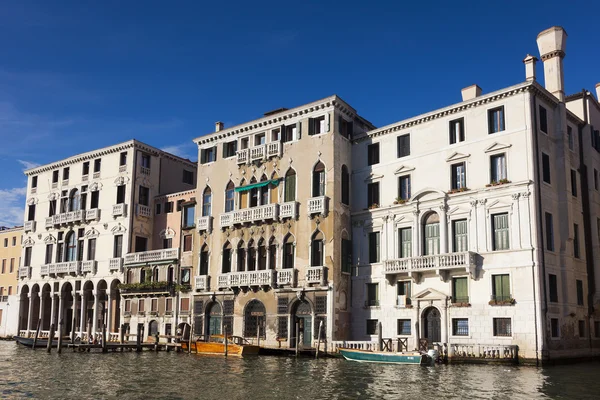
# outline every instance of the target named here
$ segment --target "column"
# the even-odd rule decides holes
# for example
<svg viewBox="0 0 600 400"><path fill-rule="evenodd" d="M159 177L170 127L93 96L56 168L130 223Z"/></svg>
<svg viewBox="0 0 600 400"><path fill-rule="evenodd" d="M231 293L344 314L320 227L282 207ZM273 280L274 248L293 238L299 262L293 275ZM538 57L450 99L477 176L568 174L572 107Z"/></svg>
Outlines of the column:
<svg viewBox="0 0 600 400"><path fill-rule="evenodd" d="M73 298L72 311L71 330L70 337L75 337L72 333L77 331L77 292L73 289L72 296Z"/></svg>
<svg viewBox="0 0 600 400"><path fill-rule="evenodd" d="M111 327L112 321L111 316L112 318L112 298L110 289L108 289L107 288L108 292L106 309L107 309L106 315L106 319L105 324L107 328L108 333L112 332Z"/></svg>
<svg viewBox="0 0 600 400"><path fill-rule="evenodd" d="M271 247L267 242L266 247L266 270L270 270L271 268L271 259L270 255L271 251Z"/></svg>
<svg viewBox="0 0 600 400"><path fill-rule="evenodd" d="M64 297L62 293L58 295L59 300L58 307L58 324L63 319L64 313ZM64 320L63 323L64 325Z"/></svg>
<svg viewBox="0 0 600 400"><path fill-rule="evenodd" d="M31 319L33 311L33 298L32 293L30 293L28 294L29 304L28 310L27 325L27 330L31 330Z"/></svg>
<svg viewBox="0 0 600 400"><path fill-rule="evenodd" d="M448 253L448 230L447 213L447 209L448 209L447 205L442 202L439 208L440 212L440 254Z"/></svg>
<svg viewBox="0 0 600 400"><path fill-rule="evenodd" d="M83 338L83 334L86 330L86 322L87 316L86 318L87 303L85 293L86 292L82 290L81 298L80 302L80 337Z"/></svg>
<svg viewBox="0 0 600 400"><path fill-rule="evenodd" d="M92 291L92 294L94 298L93 312L92 331L92 335L95 335L97 331L98 311L98 302L99 304L98 297L98 291Z"/></svg>
<svg viewBox="0 0 600 400"><path fill-rule="evenodd" d="M486 213L485 205L488 199L479 199L478 201L477 210L478 240L479 245L478 249L479 253L488 251L488 244L491 241L488 239L489 235L487 234L488 220Z"/></svg>
<svg viewBox="0 0 600 400"><path fill-rule="evenodd" d="M50 294L51 298L51 313L50 324L57 323L56 322L55 320L57 318L55 317L56 311L56 297L53 292ZM56 324L55 325L55 329L57 328Z"/></svg>
<svg viewBox="0 0 600 400"><path fill-rule="evenodd" d="M442 304L441 309L441 339L442 343L448 343L448 315L447 308L446 304Z"/></svg>
<svg viewBox="0 0 600 400"><path fill-rule="evenodd" d="M419 210L414 210L413 215L414 219L412 229L412 257L417 257L421 255L421 233L420 214Z"/></svg>

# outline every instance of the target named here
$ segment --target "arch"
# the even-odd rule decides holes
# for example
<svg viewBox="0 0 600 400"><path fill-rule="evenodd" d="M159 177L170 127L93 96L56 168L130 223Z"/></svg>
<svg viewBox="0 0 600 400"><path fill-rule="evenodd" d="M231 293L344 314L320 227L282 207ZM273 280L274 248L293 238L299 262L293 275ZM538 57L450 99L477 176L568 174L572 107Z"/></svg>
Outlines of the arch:
<svg viewBox="0 0 600 400"><path fill-rule="evenodd" d="M252 238L248 243L247 256L247 269L248 271L252 271L256 270L257 252L256 244Z"/></svg>
<svg viewBox="0 0 600 400"><path fill-rule="evenodd" d="M218 335L222 334L222 328L223 314L221 305L218 301L213 301L207 306L205 314L206 328L206 332L208 332L208 335Z"/></svg>
<svg viewBox="0 0 600 400"><path fill-rule="evenodd" d="M447 195L444 191L434 188L429 187L420 190L412 195L411 200L412 201L420 199L424 197L429 194L434 194L433 198L443 198Z"/></svg>
<svg viewBox="0 0 600 400"><path fill-rule="evenodd" d="M59 305L62 304L62 314L59 310L59 316L61 313L64 325L64 331L66 334L70 333L73 327L73 320L74 314L76 310L73 295L73 287L71 283L67 281L62 286L60 290L61 294L62 302L59 302Z"/></svg>
<svg viewBox="0 0 600 400"><path fill-rule="evenodd" d="M178 330L177 334L182 336L182 340L189 340L189 338L191 334L191 326L187 323L183 323L183 322L178 325L177 331Z"/></svg>
<svg viewBox="0 0 600 400"><path fill-rule="evenodd" d="M235 207L235 187L234 182L230 180L227 184L225 190L225 212L230 212L234 211Z"/></svg>
<svg viewBox="0 0 600 400"><path fill-rule="evenodd" d="M81 208L80 199L80 194L79 189L76 188L72 189L69 195L69 211L76 211L80 209Z"/></svg>
<svg viewBox="0 0 600 400"><path fill-rule="evenodd" d="M325 195L325 165L319 160L313 168L312 175L312 197L319 197Z"/></svg>
<svg viewBox="0 0 600 400"><path fill-rule="evenodd" d="M429 306L422 311L421 322L422 332L421 337L427 339L429 344L437 343L441 341L441 313L439 309L433 306Z"/></svg>
<svg viewBox="0 0 600 400"><path fill-rule="evenodd" d="M140 283L142 283L146 282L146 270L143 266L140 270Z"/></svg>
<svg viewBox="0 0 600 400"><path fill-rule="evenodd" d="M296 189L297 175L295 170L291 166L286 172L284 180L284 202L296 201Z"/></svg>
<svg viewBox="0 0 600 400"><path fill-rule="evenodd" d="M315 267L324 265L324 250L325 238L323 234L320 230L316 230L313 234L311 238L311 266Z"/></svg>
<svg viewBox="0 0 600 400"><path fill-rule="evenodd" d="M272 236L269 241L268 248L268 268L271 269L276 269L277 267L277 249L278 247L277 242L274 236Z"/></svg>
<svg viewBox="0 0 600 400"><path fill-rule="evenodd" d="M230 242L226 241L223 246L222 259L222 273L229 273L231 272L232 264L232 247Z"/></svg>
<svg viewBox="0 0 600 400"><path fill-rule="evenodd" d="M65 241L65 262L75 261L77 256L77 243L75 231L69 231L66 236Z"/></svg>
<svg viewBox="0 0 600 400"><path fill-rule="evenodd" d="M240 272L245 271L246 267L246 251L245 244L243 240L239 240L241 241L238 243L237 252L237 271Z"/></svg>
<svg viewBox="0 0 600 400"><path fill-rule="evenodd" d="M269 204L269 191L270 193L269 186L271 185L265 185L267 186L262 186L259 190L259 203L260 205L264 205ZM268 180L267 175L263 174L260 181L264 182Z"/></svg>
<svg viewBox="0 0 600 400"><path fill-rule="evenodd" d="M265 331L266 311L264 304L260 301L256 299L253 299L246 304L244 312L244 328L243 335L247 338L255 338L259 336L264 339L266 335Z"/></svg>
<svg viewBox="0 0 600 400"><path fill-rule="evenodd" d="M259 242L258 240L257 252L258 266L258 270L266 270L267 268L267 249L264 238L260 238Z"/></svg>
<svg viewBox="0 0 600 400"><path fill-rule="evenodd" d="M434 255L440 253L440 217L435 211L431 211L424 214L422 218L422 240L423 245L422 254L425 255Z"/></svg>
<svg viewBox="0 0 600 400"><path fill-rule="evenodd" d="M282 249L283 251L282 264L282 268L285 269L294 268L295 260L295 238L292 233L289 233L284 237Z"/></svg>
<svg viewBox="0 0 600 400"><path fill-rule="evenodd" d="M305 347L310 347L312 342L313 321L312 308L310 303L304 299L303 301L297 300L292 306L292 321L294 321L294 327L296 322L298 323L298 328L299 336L296 340L295 328L292 334L291 346L295 348L297 342L300 348Z"/></svg>
<svg viewBox="0 0 600 400"><path fill-rule="evenodd" d="M199 257L199 275L208 275L209 265L209 252L208 247L205 243L201 248L200 254Z"/></svg>
<svg viewBox="0 0 600 400"><path fill-rule="evenodd" d="M160 273L159 268L158 266L157 266L153 268L152 273L152 279L155 283L156 282L160 281L159 276Z"/></svg>
<svg viewBox="0 0 600 400"><path fill-rule="evenodd" d="M52 288L49 283L45 283L42 288L41 295L42 322L41 326L43 330L49 330L50 326L51 310L52 305L51 302Z"/></svg>
<svg viewBox="0 0 600 400"><path fill-rule="evenodd" d="M174 282L174 265L173 267L172 265L168 267L167 274L167 282L172 283Z"/></svg>
<svg viewBox="0 0 600 400"><path fill-rule="evenodd" d="M126 283L134 283L135 276L134 273L133 269L129 268L131 269L128 269L127 274Z"/></svg>
<svg viewBox="0 0 600 400"><path fill-rule="evenodd" d="M148 335L149 337L153 337L159 333L159 326L158 321L154 320L152 320L149 322L148 329Z"/></svg>
<svg viewBox="0 0 600 400"><path fill-rule="evenodd" d="M347 166L344 164L341 169L341 202L346 205L350 205L350 177Z"/></svg>
<svg viewBox="0 0 600 400"><path fill-rule="evenodd" d="M249 195L249 207L255 207L259 205L259 189L257 188L253 188L249 190L250 194ZM257 179L253 176L250 181L250 185L257 183Z"/></svg>
<svg viewBox="0 0 600 400"><path fill-rule="evenodd" d="M211 216L212 208L212 192L211 187L207 185L203 192L202 201L202 216Z"/></svg>
<svg viewBox="0 0 600 400"><path fill-rule="evenodd" d="M20 314L19 323L19 330L28 330L29 328L28 324L29 318L29 303L32 299L29 296L30 289L28 285L23 285L21 289L20 298L20 309L19 316Z"/></svg>

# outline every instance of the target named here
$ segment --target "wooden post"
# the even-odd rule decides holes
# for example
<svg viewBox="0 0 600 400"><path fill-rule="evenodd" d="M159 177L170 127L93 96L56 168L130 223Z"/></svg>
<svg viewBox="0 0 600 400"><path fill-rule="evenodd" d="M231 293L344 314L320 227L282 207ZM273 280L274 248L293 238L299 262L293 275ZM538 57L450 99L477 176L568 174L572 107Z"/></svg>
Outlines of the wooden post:
<svg viewBox="0 0 600 400"><path fill-rule="evenodd" d="M120 329L120 344L122 345L124 344L124 340L125 334L124 329L125 325L123 324L121 324ZM123 352L123 350L124 346L120 346L120 351Z"/></svg>
<svg viewBox="0 0 600 400"><path fill-rule="evenodd" d="M188 353L191 353L192 334L192 327L193 326L189 325L188 332ZM197 348L196 351L197 353Z"/></svg>
<svg viewBox="0 0 600 400"><path fill-rule="evenodd" d="M155 351L158 352L159 350L159 336L158 331L155 335Z"/></svg>
<svg viewBox="0 0 600 400"><path fill-rule="evenodd" d="M41 317L38 321L35 335L34 336L33 346L32 349L35 350L37 342L38 339L41 326Z"/></svg>
<svg viewBox="0 0 600 400"><path fill-rule="evenodd" d="M93 344L94 337L92 337L92 323L91 319L88 320L87 331L87 344L89 345ZM87 349L87 352L91 351L90 350L89 346Z"/></svg>
<svg viewBox="0 0 600 400"><path fill-rule="evenodd" d="M136 346L136 350L137 352L141 352L141 343L142 329L141 325L138 324L137 329Z"/></svg>
<svg viewBox="0 0 600 400"><path fill-rule="evenodd" d="M58 336L58 340L57 353L60 354L62 350L63 334L63 330L64 322L62 318L59 323Z"/></svg>
<svg viewBox="0 0 600 400"><path fill-rule="evenodd" d="M260 347L260 326L261 325L257 324L257 346ZM258 317L257 318L258 320Z"/></svg>
<svg viewBox="0 0 600 400"><path fill-rule="evenodd" d="M295 345L295 353L296 357L298 356L299 338L299 322L296 318L296 328Z"/></svg>
<svg viewBox="0 0 600 400"><path fill-rule="evenodd" d="M318 334L317 347L316 351L315 358L318 359L319 352L321 341L321 334L323 325L323 321L320 321Z"/></svg>
<svg viewBox="0 0 600 400"><path fill-rule="evenodd" d="M50 353L51 351L52 343L54 335L55 327L54 323L52 323L50 327L49 336L48 335L47 352Z"/></svg>
<svg viewBox="0 0 600 400"><path fill-rule="evenodd" d="M107 338L106 325L107 324L103 323L102 334L102 351L103 353L107 353L108 349L107 344Z"/></svg>
<svg viewBox="0 0 600 400"><path fill-rule="evenodd" d="M229 356L228 355L228 347L227 330L227 326L224 326L224 345L225 357Z"/></svg>
<svg viewBox="0 0 600 400"><path fill-rule="evenodd" d="M378 351L382 351L382 323L380 322L378 322L378 338L377 349Z"/></svg>

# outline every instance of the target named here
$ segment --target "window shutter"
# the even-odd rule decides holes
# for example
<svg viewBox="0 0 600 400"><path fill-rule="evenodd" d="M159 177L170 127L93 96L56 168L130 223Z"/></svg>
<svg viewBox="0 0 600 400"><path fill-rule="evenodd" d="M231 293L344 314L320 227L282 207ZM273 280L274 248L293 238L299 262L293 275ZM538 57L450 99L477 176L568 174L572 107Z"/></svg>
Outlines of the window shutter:
<svg viewBox="0 0 600 400"><path fill-rule="evenodd" d="M499 214L494 216L494 233L495 243L494 250L503 250L509 248L508 223L508 214Z"/></svg>
<svg viewBox="0 0 600 400"><path fill-rule="evenodd" d="M222 146L222 158L226 159L228 155L227 153L228 147L228 143L223 143Z"/></svg>
<svg viewBox="0 0 600 400"><path fill-rule="evenodd" d="M309 121L309 129L308 134L310 135L314 135L315 133L315 119L313 118L309 118L308 123Z"/></svg>
<svg viewBox="0 0 600 400"><path fill-rule="evenodd" d="M217 150L218 152L217 146L214 146L213 148L214 160L212 161L216 161L217 159Z"/></svg>
<svg viewBox="0 0 600 400"><path fill-rule="evenodd" d="M501 275L502 285L502 294L506 299L510 298L510 288L509 275L503 275L502 277Z"/></svg>
<svg viewBox="0 0 600 400"><path fill-rule="evenodd" d="M297 140L300 140L301 138L301 123L299 120L296 124L296 132Z"/></svg>
<svg viewBox="0 0 600 400"><path fill-rule="evenodd" d="M330 130L330 116L328 112L325 116L325 132L329 132Z"/></svg>
<svg viewBox="0 0 600 400"><path fill-rule="evenodd" d="M202 164L206 163L206 159L205 154L206 154L205 149L202 149L201 152L201 164Z"/></svg>
<svg viewBox="0 0 600 400"><path fill-rule="evenodd" d="M353 132L353 121L351 121L347 123L347 136L350 140L352 138Z"/></svg>

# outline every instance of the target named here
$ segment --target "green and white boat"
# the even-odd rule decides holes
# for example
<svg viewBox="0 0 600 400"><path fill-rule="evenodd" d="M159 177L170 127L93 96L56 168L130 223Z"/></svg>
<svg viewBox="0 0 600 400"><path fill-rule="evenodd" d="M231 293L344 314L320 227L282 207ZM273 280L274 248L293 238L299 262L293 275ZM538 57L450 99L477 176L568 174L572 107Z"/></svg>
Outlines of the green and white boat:
<svg viewBox="0 0 600 400"><path fill-rule="evenodd" d="M394 352L374 351L353 349L339 348L339 351L346 360L361 362L386 363L395 364L405 364L428 365L432 364L434 362L434 358L430 355L418 352Z"/></svg>

